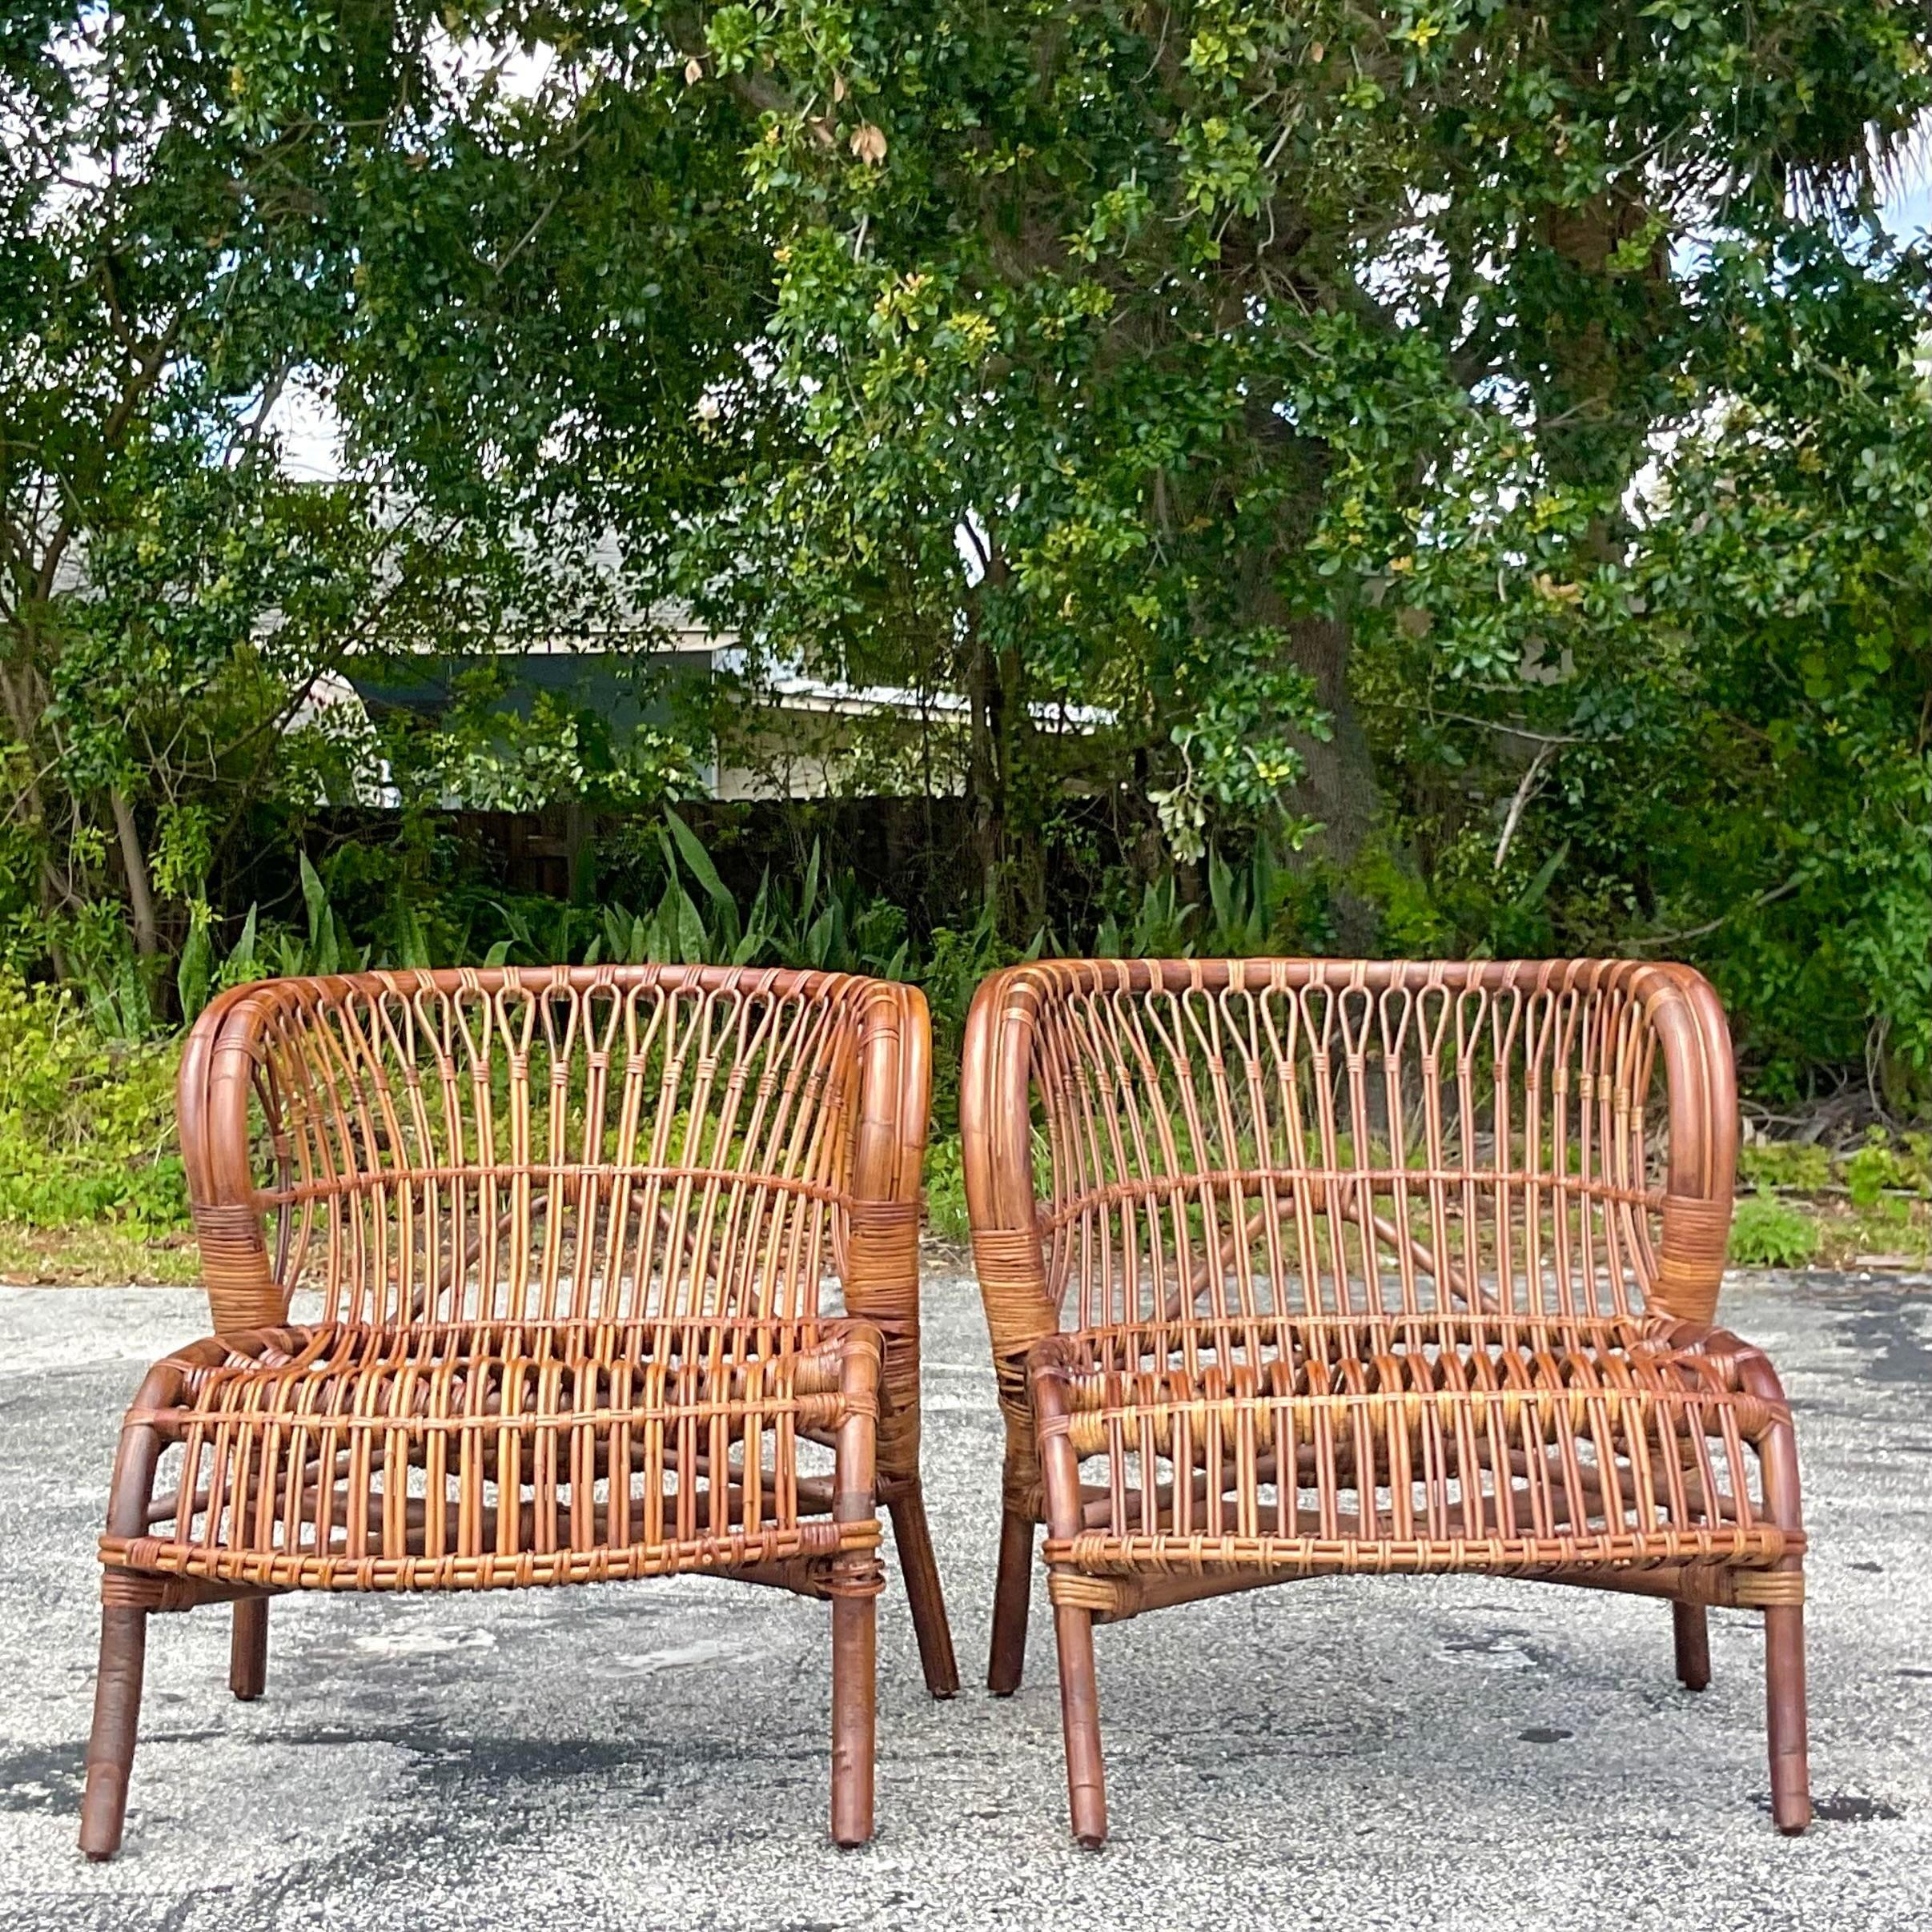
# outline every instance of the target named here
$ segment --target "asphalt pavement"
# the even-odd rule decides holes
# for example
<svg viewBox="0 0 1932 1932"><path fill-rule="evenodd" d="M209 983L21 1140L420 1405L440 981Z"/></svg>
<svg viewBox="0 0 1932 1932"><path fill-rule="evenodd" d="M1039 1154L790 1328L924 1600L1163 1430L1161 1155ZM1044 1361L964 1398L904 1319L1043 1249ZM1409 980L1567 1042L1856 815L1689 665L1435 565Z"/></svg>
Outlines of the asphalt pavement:
<svg viewBox="0 0 1932 1932"><path fill-rule="evenodd" d="M1725 1319L1773 1354L1799 1415L1809 1523L1814 1829L1787 1842L1769 1821L1758 1618L1713 1612L1713 1685L1699 1697L1675 1685L1665 1608L1642 1600L1472 1578L1311 1582L1173 1610L1099 1633L1099 1667L1115 1836L1097 1855L1068 1838L1050 1628L1037 1603L1025 1688L1004 1703L982 1692L1000 1437L975 1291L956 1268L929 1268L926 1466L937 1540L967 1688L950 1705L925 1696L902 1600L890 1588L882 1613L878 1838L843 1854L827 1842L829 1635L824 1606L707 1579L447 1598L283 1598L274 1606L268 1696L245 1706L226 1694L227 1617L212 1610L155 1620L124 1853L91 1867L74 1846L98 1618L94 1555L118 1422L146 1362L206 1327L199 1295L172 1290L0 1289L0 1927L182 1932L426 1926L437 1932L733 1928L1240 1927L1886 1929L1932 1924L1932 1278L1754 1275L1729 1284Z"/></svg>

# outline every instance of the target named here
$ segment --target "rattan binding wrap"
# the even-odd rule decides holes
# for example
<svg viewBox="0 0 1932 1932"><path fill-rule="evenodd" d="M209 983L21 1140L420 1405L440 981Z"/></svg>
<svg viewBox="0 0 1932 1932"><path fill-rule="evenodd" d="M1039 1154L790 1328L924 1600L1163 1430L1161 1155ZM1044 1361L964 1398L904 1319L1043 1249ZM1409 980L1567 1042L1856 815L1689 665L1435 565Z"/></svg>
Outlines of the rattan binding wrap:
<svg viewBox="0 0 1932 1932"><path fill-rule="evenodd" d="M1075 1834L1097 1844L1106 1832L1091 1626L1202 1596L1318 1574L1480 1571L1672 1598L1681 1677L1694 1689L1707 1677L1704 1606L1741 1604L1765 1611L1774 1814L1788 1831L1809 1820L1803 1713L1801 1523L1789 1410L1762 1352L1713 1327L1729 1228L1737 1119L1728 1031L1712 989L1689 968L1626 962L1044 962L1011 969L982 986L969 1025L962 1097L966 1192L1009 1446L990 1681L1000 1693L1019 1681L1035 1523L1046 1524Z"/></svg>
<svg viewBox="0 0 1932 1932"><path fill-rule="evenodd" d="M192 1032L180 1074L181 1135L215 1332L151 1370L125 1424L106 1536L102 1658L82 1838L93 1857L118 1844L149 1613L235 1601L234 1690L246 1697L263 1687L268 1597L286 1589L410 1590L529 1587L705 1570L832 1600L833 1625L833 1836L850 1844L870 1834L872 1811L874 1601L881 1589L879 1503L890 1509L929 1685L949 1696L957 1681L918 1480L918 1193L930 1086L930 1028L918 992L848 975L673 966L390 973L258 983L223 994Z"/></svg>

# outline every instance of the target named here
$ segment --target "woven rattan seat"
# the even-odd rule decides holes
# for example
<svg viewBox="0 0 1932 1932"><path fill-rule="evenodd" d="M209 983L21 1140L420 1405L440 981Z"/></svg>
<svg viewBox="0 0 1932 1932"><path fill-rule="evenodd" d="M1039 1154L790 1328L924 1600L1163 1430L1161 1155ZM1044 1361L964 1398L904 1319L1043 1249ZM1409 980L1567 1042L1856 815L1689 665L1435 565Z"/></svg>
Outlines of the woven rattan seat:
<svg viewBox="0 0 1932 1932"><path fill-rule="evenodd" d="M882 1588L880 1504L890 1511L929 1687L946 1697L958 1683L918 1480L918 1190L930 1070L926 1010L917 992L846 975L689 966L386 974L259 983L224 994L195 1027L180 1077L182 1139L216 1332L151 1368L125 1422L103 1540L103 1633L81 1842L97 1858L119 1844L151 1613L232 1601L231 1689L244 1698L263 1690L269 1600L279 1592L467 1591L711 1572L832 1601L833 1837L846 1844L870 1835L873 1801L874 1603Z"/></svg>
<svg viewBox="0 0 1932 1932"><path fill-rule="evenodd" d="M974 1243L1008 1428L1004 1521L990 1681L997 1693L1018 1685L1034 1524L1046 1523L1075 1834L1095 1844L1106 1835L1092 1626L1207 1595L1322 1574L1483 1572L1661 1596L1673 1601L1680 1678L1693 1689L1708 1681L1706 1605L1757 1608L1766 1618L1773 1813L1787 1831L1807 1822L1802 1659L1803 1536L1789 1409L1765 1355L1712 1324L1727 1234L1737 1124L1728 1038L1714 994L1688 969L1591 962L1452 965L1255 960L1245 962L1051 962L1015 968L982 987L970 1024L962 1103Z"/></svg>
<svg viewBox="0 0 1932 1932"><path fill-rule="evenodd" d="M154 1432L159 1460L179 1465L151 1506L147 1533L102 1538L102 1560L112 1568L280 1589L408 1590L517 1587L787 1564L802 1592L827 1595L839 1575L829 1560L878 1547L877 1520L834 1520L831 1444L846 1422L876 1418L879 1336L862 1325L661 1323L472 1324L448 1327L283 1329L195 1344L157 1366L127 1422ZM800 1473L812 1444L824 1445L821 1474Z"/></svg>
<svg viewBox="0 0 1932 1932"><path fill-rule="evenodd" d="M1802 1548L1802 1536L1762 1519L1749 1492L1752 1454L1783 1412L1740 1385L1740 1344L1665 1327L1416 1323L1255 1325L1262 1332L1119 1331L1038 1350L1038 1375L1057 1385L1046 1433L1063 1433L1081 1459L1090 1492L1076 1536L1047 1543L1046 1558L1101 1575L1482 1571L1524 1574L1581 1567L1712 1566L1711 1592L1735 1588L1734 1565L1773 1566ZM1175 1482L1175 1469L1201 1472L1199 1482Z"/></svg>

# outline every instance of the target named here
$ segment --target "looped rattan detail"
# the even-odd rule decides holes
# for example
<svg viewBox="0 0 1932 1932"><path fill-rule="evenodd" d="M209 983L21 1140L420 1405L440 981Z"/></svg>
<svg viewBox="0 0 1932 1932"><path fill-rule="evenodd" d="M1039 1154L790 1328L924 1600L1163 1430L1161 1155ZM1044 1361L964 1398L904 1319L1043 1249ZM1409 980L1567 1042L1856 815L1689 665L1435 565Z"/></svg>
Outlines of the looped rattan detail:
<svg viewBox="0 0 1932 1932"><path fill-rule="evenodd" d="M82 1841L98 1857L118 1843L147 1615L210 1601L236 1603L234 1688L259 1694L270 1593L524 1589L695 1572L732 1576L832 1601L835 1838L857 1843L872 1829L873 1605L882 1589L880 1502L890 1508L929 1685L946 1696L957 1682L918 1480L918 1190L930 1083L929 1026L917 991L847 975L770 970L599 966L371 974L256 983L223 994L198 1022L184 1054L180 1090L183 1147L216 1333L155 1365L128 1414L104 1537L102 1657Z"/></svg>
<svg viewBox="0 0 1932 1932"><path fill-rule="evenodd" d="M961 1100L967 1199L1008 1443L990 1681L1010 1692L1020 1677L1034 1524L1046 1521L1076 1835L1094 1843L1105 1834L1091 1625L1253 1585L1327 1574L1482 1572L1673 1597L1684 1681L1704 1681L1703 1605L1762 1608L1770 1647L1774 1810L1787 1830L1804 1823L1801 1529L1789 1411L1764 1356L1712 1326L1728 1236L1737 1125L1728 1035L1714 994L1689 969L1625 961L1410 962L1283 960L1045 962L1013 968L982 986L970 1019Z"/></svg>
<svg viewBox="0 0 1932 1932"><path fill-rule="evenodd" d="M884 1591L886 1578L882 1564L877 1561L856 1561L847 1560L833 1567L823 1583L823 1594L833 1598L874 1599Z"/></svg>

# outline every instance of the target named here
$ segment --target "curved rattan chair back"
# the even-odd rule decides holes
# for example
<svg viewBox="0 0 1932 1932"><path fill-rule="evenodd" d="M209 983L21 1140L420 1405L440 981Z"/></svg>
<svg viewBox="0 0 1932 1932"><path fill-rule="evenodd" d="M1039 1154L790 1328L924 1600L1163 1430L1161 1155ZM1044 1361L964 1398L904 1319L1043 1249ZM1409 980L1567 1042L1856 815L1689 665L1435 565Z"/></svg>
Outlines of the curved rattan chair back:
<svg viewBox="0 0 1932 1932"><path fill-rule="evenodd" d="M915 1211L918 1146L901 1146L894 1122L923 1117L924 1030L901 1023L914 992L847 975L686 966L380 973L262 983L230 992L199 1027L182 1072L183 1135L218 1327L281 1317L295 1287L319 1290L323 1320L388 1324L701 1316L793 1318L818 1313L822 1280L845 1271L855 1203L902 1217ZM919 1086L919 1107L862 1108L867 1080Z"/></svg>
<svg viewBox="0 0 1932 1932"><path fill-rule="evenodd" d="M1055 1329L1275 1316L1352 1319L1378 1315L1621 1317L1647 1307L1709 1319L1721 1269L1734 1145L1710 1123L1734 1119L1726 1035L1703 982L1671 968L1616 962L1429 964L1282 959L1215 962L1061 962L1014 968L982 998L964 1086L984 1278L1010 1285L1011 1347ZM1026 1118L1030 1082L1034 1145L1019 1148L1003 1123Z"/></svg>

